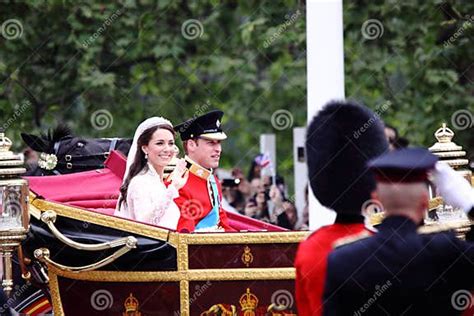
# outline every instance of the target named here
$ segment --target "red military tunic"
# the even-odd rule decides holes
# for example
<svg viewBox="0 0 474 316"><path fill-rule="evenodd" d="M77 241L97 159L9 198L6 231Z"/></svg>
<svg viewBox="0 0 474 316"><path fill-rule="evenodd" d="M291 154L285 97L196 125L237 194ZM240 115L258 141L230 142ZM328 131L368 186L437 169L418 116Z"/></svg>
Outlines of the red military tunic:
<svg viewBox="0 0 474 316"><path fill-rule="evenodd" d="M336 223L332 225L322 227L309 236L307 240L303 241L299 246L295 260L296 276L296 298L298 315L305 316L322 315L323 311L322 299L323 295L327 263L327 257L332 250L336 241L342 238L360 234L365 231L371 233L366 228L363 223L347 223L339 222L336 218Z"/></svg>
<svg viewBox="0 0 474 316"><path fill-rule="evenodd" d="M203 177L198 176L190 170L188 179L186 183L179 191L179 197L174 200L182 213L178 222L177 230L181 231L185 230L191 232L195 230L195 226L212 210L211 196L209 192L209 188L208 181ZM228 222L228 220L225 212L221 205L222 197L222 190L218 179L213 175L212 175L216 181L218 189L219 203L220 207L219 212L219 226L225 229L225 231L233 231Z"/></svg>

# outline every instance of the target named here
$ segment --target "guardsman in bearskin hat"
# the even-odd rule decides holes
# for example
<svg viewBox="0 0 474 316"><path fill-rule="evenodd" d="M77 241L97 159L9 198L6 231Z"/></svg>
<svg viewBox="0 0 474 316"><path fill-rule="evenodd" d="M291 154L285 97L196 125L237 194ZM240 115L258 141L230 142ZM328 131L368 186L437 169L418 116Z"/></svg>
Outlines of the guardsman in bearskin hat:
<svg viewBox="0 0 474 316"><path fill-rule="evenodd" d="M229 225L226 214L222 207L222 193L220 183L212 171L219 166L220 157L222 150L221 145L221 141L227 138L221 127L222 111L214 110L196 118L192 118L176 126L175 130L180 133L180 136L183 142L183 147L186 155L187 167L189 171L189 177L187 182L183 188L179 191L179 196L175 201L181 212L181 216L178 222L178 231L231 231L232 229Z"/></svg>
<svg viewBox="0 0 474 316"><path fill-rule="evenodd" d="M474 193L469 183L447 165L440 163L436 164L437 157L424 148L410 148L390 152L370 161L369 166L376 174L377 188L373 195L382 205L386 217L378 227L378 232L374 235L336 248L328 257L327 275L324 294L324 315L459 315L471 306L473 299L471 292L474 288L474 243L460 240L451 231L435 232L445 229L442 225L438 227L418 227L423 223L429 203L428 172L434 171L435 182L443 197L448 199L454 206L462 208L469 214L474 205ZM429 234L419 234L424 231Z"/></svg>
<svg viewBox="0 0 474 316"><path fill-rule="evenodd" d="M312 120L308 127L306 138L306 151L309 181L313 192L321 204L336 211L337 214L335 224L323 227L314 232L308 239L300 244L295 261L295 266L297 271L296 284L296 298L299 315L320 315L322 311L322 299L326 269L326 261L328 253L333 249L333 244L340 238L362 234L371 234L364 226L364 218L361 214L361 209L365 202L371 199L371 193L375 188L375 180L373 174L366 168L366 162L370 159L378 156L388 150L388 144L385 137L383 124L375 113L363 106L352 102L341 102L328 103Z"/></svg>

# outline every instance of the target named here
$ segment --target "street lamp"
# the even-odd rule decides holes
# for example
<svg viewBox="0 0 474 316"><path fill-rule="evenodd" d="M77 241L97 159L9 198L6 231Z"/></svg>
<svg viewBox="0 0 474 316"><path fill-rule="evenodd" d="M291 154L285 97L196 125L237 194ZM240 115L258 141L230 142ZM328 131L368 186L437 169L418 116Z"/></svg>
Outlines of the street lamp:
<svg viewBox="0 0 474 316"><path fill-rule="evenodd" d="M27 171L23 166L23 161L22 157L11 152L10 148L12 144L11 140L6 137L3 131L0 130L0 254L3 264L3 270L2 287L8 297L13 288L12 259L12 254L15 250L26 237L29 226L28 199L29 190L28 187L28 181L19 176Z"/></svg>

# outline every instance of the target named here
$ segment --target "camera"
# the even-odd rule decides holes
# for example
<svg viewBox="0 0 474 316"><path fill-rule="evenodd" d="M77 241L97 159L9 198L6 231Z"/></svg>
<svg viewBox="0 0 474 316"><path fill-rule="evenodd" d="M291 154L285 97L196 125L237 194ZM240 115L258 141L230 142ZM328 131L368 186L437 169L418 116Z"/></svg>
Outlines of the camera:
<svg viewBox="0 0 474 316"><path fill-rule="evenodd" d="M239 185L240 183L240 179L230 178L231 179L227 178L229 179L223 179L222 184L223 187L235 187Z"/></svg>

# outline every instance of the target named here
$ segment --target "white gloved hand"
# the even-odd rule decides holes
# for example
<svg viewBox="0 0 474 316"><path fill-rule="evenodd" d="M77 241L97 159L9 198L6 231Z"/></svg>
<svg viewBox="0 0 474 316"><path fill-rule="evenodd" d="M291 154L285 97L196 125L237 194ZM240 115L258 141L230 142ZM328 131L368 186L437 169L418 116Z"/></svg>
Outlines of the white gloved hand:
<svg viewBox="0 0 474 316"><path fill-rule="evenodd" d="M437 162L433 173L434 177L434 182L439 193L446 203L454 207L463 209L467 213L473 209L474 205L474 191L469 182L445 163Z"/></svg>

